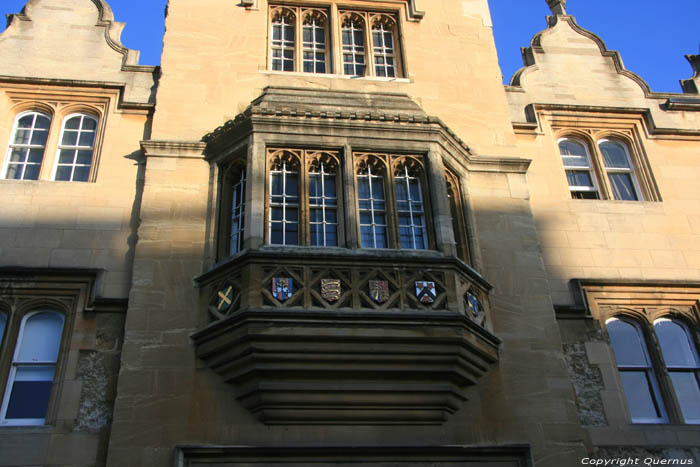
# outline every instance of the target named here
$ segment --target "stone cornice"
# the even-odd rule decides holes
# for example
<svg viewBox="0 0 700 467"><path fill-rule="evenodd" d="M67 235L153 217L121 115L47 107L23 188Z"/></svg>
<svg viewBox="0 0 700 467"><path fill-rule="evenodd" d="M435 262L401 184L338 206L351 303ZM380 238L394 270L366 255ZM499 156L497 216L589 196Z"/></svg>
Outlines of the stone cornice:
<svg viewBox="0 0 700 467"><path fill-rule="evenodd" d="M181 158L193 158L202 159L206 144L196 141L180 141L158 140L145 140L141 142L141 148L144 154L147 158L152 157Z"/></svg>

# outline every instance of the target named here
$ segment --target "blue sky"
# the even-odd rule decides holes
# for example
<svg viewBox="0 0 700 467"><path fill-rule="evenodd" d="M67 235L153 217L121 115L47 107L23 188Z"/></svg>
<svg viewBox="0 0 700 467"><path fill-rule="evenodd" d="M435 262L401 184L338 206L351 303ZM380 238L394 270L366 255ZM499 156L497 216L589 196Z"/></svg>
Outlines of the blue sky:
<svg viewBox="0 0 700 467"><path fill-rule="evenodd" d="M626 68L642 76L650 85L652 90L660 92L680 92L679 80L691 77L692 71L683 55L699 53L700 31L697 26L697 20L700 16L700 0L568 0L567 11L577 18L579 25L601 36L610 50L620 50ZM506 82L521 65L520 47L529 45L529 41L534 34L545 27L545 17L549 12L545 0L489 0L491 7L500 65ZM121 40L127 47L141 50L141 63L151 65L159 64L162 42L165 0L148 0L137 2L133 0L110 0L116 19L127 23ZM20 11L26 0L2 0L0 12L6 14ZM459 1L455 0L417 0L418 7L427 8L431 1Z"/></svg>

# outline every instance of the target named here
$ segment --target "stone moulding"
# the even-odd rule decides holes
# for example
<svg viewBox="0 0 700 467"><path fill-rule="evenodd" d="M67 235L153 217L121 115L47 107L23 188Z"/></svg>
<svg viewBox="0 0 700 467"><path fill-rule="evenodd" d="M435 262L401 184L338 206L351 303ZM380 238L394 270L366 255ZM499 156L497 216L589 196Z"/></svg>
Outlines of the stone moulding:
<svg viewBox="0 0 700 467"><path fill-rule="evenodd" d="M248 309L213 324L193 335L198 356L227 382L233 384L238 401L266 424L441 424L448 415L457 411L465 399L462 388L474 384L497 360L498 339L460 314L448 312L392 312L366 313L288 309L284 310Z"/></svg>
<svg viewBox="0 0 700 467"><path fill-rule="evenodd" d="M468 446L430 446L414 445L412 446L313 446L290 447L270 446L177 446L175 454L175 467L232 467L237 465L262 464L267 465L292 462L296 465L307 465L311 463L319 467L334 465L363 465L369 467L387 465L433 465L461 467L480 467L486 464L504 467L529 467L533 466L529 445Z"/></svg>

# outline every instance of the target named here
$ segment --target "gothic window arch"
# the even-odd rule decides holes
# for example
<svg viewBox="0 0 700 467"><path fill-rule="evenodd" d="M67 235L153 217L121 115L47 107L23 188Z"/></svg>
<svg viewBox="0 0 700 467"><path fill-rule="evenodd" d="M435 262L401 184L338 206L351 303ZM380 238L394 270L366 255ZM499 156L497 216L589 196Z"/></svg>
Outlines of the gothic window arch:
<svg viewBox="0 0 700 467"><path fill-rule="evenodd" d="M342 25L341 29L341 33L343 65L343 74L353 76L364 76L366 72L366 66L367 62L366 57L366 19L358 13L351 12L344 14L341 18Z"/></svg>
<svg viewBox="0 0 700 467"><path fill-rule="evenodd" d="M93 160L98 124L98 118L84 113L67 115L63 121L52 178L58 181L78 181L87 182L89 178Z"/></svg>

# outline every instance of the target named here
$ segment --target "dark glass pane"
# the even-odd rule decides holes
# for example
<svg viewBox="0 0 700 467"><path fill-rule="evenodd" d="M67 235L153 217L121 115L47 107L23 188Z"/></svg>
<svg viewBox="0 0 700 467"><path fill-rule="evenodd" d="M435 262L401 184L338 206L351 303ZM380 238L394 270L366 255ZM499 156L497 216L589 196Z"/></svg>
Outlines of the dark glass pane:
<svg viewBox="0 0 700 467"><path fill-rule="evenodd" d="M271 174L271 194L274 196L278 195L282 195L282 179L281 174L276 173L272 173L274 174Z"/></svg>
<svg viewBox="0 0 700 467"><path fill-rule="evenodd" d="M304 61L303 67L303 71L309 73L313 73L314 71L314 63L310 61ZM307 53L303 54L306 55L307 55Z"/></svg>
<svg viewBox="0 0 700 467"><path fill-rule="evenodd" d="M21 128L28 129L33 127L34 120L35 114L30 114L24 116L19 119L18 124L18 128Z"/></svg>
<svg viewBox="0 0 700 467"><path fill-rule="evenodd" d="M294 27L290 25L287 25L284 29L284 36L285 40L290 42L294 42Z"/></svg>
<svg viewBox="0 0 700 467"><path fill-rule="evenodd" d="M303 41L306 42L312 42L313 38L313 32L311 28L312 27L304 27L303 30Z"/></svg>
<svg viewBox="0 0 700 467"><path fill-rule="evenodd" d="M40 169L40 165L36 165L32 164L33 165L28 165L26 166L23 178L25 180L38 180L39 176Z"/></svg>
<svg viewBox="0 0 700 467"><path fill-rule="evenodd" d="M31 130L25 129L17 129L15 137L14 144L29 144L30 139L31 135Z"/></svg>
<svg viewBox="0 0 700 467"><path fill-rule="evenodd" d="M572 191L571 194L573 199L599 199L598 192L595 191L583 192Z"/></svg>
<svg viewBox="0 0 700 467"><path fill-rule="evenodd" d="M631 176L629 173L609 173L609 178L614 197L617 200L638 200L636 192L634 188Z"/></svg>
<svg viewBox="0 0 700 467"><path fill-rule="evenodd" d="M406 226L411 225L411 220L410 216L406 215L399 215L399 225L402 226Z"/></svg>
<svg viewBox="0 0 700 467"><path fill-rule="evenodd" d="M375 201L374 204L374 209L377 211L384 211L385 209L385 203L381 201Z"/></svg>
<svg viewBox="0 0 700 467"><path fill-rule="evenodd" d="M55 180L60 181L70 181L71 179L72 170L72 166L58 166L57 169L56 173Z"/></svg>
<svg viewBox="0 0 700 467"><path fill-rule="evenodd" d="M277 222L273 222L271 226L271 233L270 244L283 244L282 224Z"/></svg>
<svg viewBox="0 0 700 467"><path fill-rule="evenodd" d="M88 181L90 169L89 167L83 167L76 167L74 170L73 177L73 181L84 182Z"/></svg>
<svg viewBox="0 0 700 467"><path fill-rule="evenodd" d="M682 368L695 368L698 364L696 355L686 332L679 324L667 319L663 319L654 322L654 329L659 341L662 351L663 357L667 367Z"/></svg>
<svg viewBox="0 0 700 467"><path fill-rule="evenodd" d="M367 178L358 178L358 195L359 199L367 199L370 197L369 188L369 184Z"/></svg>
<svg viewBox="0 0 700 467"><path fill-rule="evenodd" d="M337 239L336 226L327 226L326 233L326 246L338 246Z"/></svg>
<svg viewBox="0 0 700 467"><path fill-rule="evenodd" d="M298 245L298 232L296 224L286 224L286 232L285 245Z"/></svg>
<svg viewBox="0 0 700 467"><path fill-rule="evenodd" d="M94 120L90 118L84 118L83 120L82 129L85 130L93 131L95 130L97 126L97 122Z"/></svg>
<svg viewBox="0 0 700 467"><path fill-rule="evenodd" d="M315 38L316 42L322 46L322 47L325 46L325 32L323 28L320 28L315 30Z"/></svg>
<svg viewBox="0 0 700 467"><path fill-rule="evenodd" d="M630 168L629 162L624 148L620 144L610 141L600 142L599 146L603 155L606 168Z"/></svg>
<svg viewBox="0 0 700 467"><path fill-rule="evenodd" d="M367 211L363 211L361 212L360 213L360 223L364 225L372 224L372 220L371 213Z"/></svg>
<svg viewBox="0 0 700 467"><path fill-rule="evenodd" d="M337 221L336 211L331 209L327 209L329 210L326 210L326 222L332 223L336 223Z"/></svg>
<svg viewBox="0 0 700 467"><path fill-rule="evenodd" d="M372 197L375 199L384 200L383 178L382 177L378 177L374 179L373 178L372 193Z"/></svg>
<svg viewBox="0 0 700 467"><path fill-rule="evenodd" d="M587 167L589 166L587 157L585 147L581 144L572 140L564 140L559 143L560 152L565 166L580 167Z"/></svg>
<svg viewBox="0 0 700 467"><path fill-rule="evenodd" d="M354 72L354 68L352 65L346 64L344 66L344 74L347 75L352 75Z"/></svg>
<svg viewBox="0 0 700 467"><path fill-rule="evenodd" d="M34 125L34 128L37 129L48 130L50 126L51 119L47 117L39 115L37 115Z"/></svg>
<svg viewBox="0 0 700 467"><path fill-rule="evenodd" d="M316 73L325 73L326 71L326 69L325 62L317 62L316 65ZM322 58L321 60L323 60Z"/></svg>
<svg viewBox="0 0 700 467"><path fill-rule="evenodd" d="M422 229L417 229L414 231L415 239L415 248L418 249L426 249L427 247L423 233Z"/></svg>
<svg viewBox="0 0 700 467"><path fill-rule="evenodd" d="M272 220L281 221L282 219L282 215L283 211L282 208L274 207L276 208L271 208L271 218Z"/></svg>
<svg viewBox="0 0 700 467"><path fill-rule="evenodd" d="M44 153L44 149L42 148L33 148L28 151L28 162L33 163L40 164L42 161Z"/></svg>
<svg viewBox="0 0 700 467"><path fill-rule="evenodd" d="M6 178L9 179L21 179L22 173L22 165L10 164L7 170L7 174Z"/></svg>
<svg viewBox="0 0 700 467"><path fill-rule="evenodd" d="M313 222L322 222L322 211L319 209L311 209L310 212L310 221Z"/></svg>
<svg viewBox="0 0 700 467"><path fill-rule="evenodd" d="M25 158L27 157L27 152L29 152L25 149L14 148L16 149L12 149L10 156L10 162L25 162Z"/></svg>
<svg viewBox="0 0 700 467"><path fill-rule="evenodd" d="M614 353L618 366L638 366L647 367L649 363L646 357L645 351L645 347L638 329L633 325L618 319L612 319L607 322L607 328L611 341Z"/></svg>
<svg viewBox="0 0 700 467"><path fill-rule="evenodd" d="M671 379L686 423L696 423L700 422L700 390L698 383L697 375L693 372L670 372Z"/></svg>
<svg viewBox="0 0 700 467"><path fill-rule="evenodd" d="M349 30L345 30L345 28L342 32L342 40L343 44L351 44L351 33Z"/></svg>
<svg viewBox="0 0 700 467"><path fill-rule="evenodd" d="M61 149L59 155L59 164L73 164L76 150Z"/></svg>
<svg viewBox="0 0 700 467"><path fill-rule="evenodd" d="M80 127L80 117L73 117L66 121L65 125L65 129L68 130L78 130Z"/></svg>
<svg viewBox="0 0 700 467"><path fill-rule="evenodd" d="M372 33L373 43L375 47L381 46L381 39L382 37L381 32L377 31L373 31Z"/></svg>
<svg viewBox="0 0 700 467"><path fill-rule="evenodd" d="M390 32L385 32L384 35L384 40L385 46L389 49L393 49L393 34Z"/></svg>
<svg viewBox="0 0 700 467"><path fill-rule="evenodd" d="M286 220L288 221L292 221L296 222L298 219L298 210L295 208L289 208L289 206L286 210Z"/></svg>
<svg viewBox="0 0 700 467"><path fill-rule="evenodd" d="M272 31L273 41L277 41L281 40L282 35L281 34L281 30L282 26L278 23L274 23L273 26Z"/></svg>
<svg viewBox="0 0 700 467"><path fill-rule="evenodd" d="M322 236L322 232L319 224L311 224L310 228L311 246L323 246Z"/></svg>
<svg viewBox="0 0 700 467"><path fill-rule="evenodd" d="M333 176L326 176L325 179L324 190L325 188L325 196L328 198L336 198L336 188L335 177Z"/></svg>
<svg viewBox="0 0 700 467"><path fill-rule="evenodd" d="M24 367L20 366L17 369L7 409L6 419L38 419L45 418L53 381L54 366L40 367Z"/></svg>
<svg viewBox="0 0 700 467"><path fill-rule="evenodd" d="M411 232L411 229L404 227L400 228L401 248L407 249L411 249L413 248Z"/></svg>
<svg viewBox="0 0 700 467"><path fill-rule="evenodd" d="M375 230L376 237L376 241L375 248L387 248L386 235L386 228L382 227L377 227Z"/></svg>
<svg viewBox="0 0 700 467"><path fill-rule="evenodd" d="M646 372L642 371L624 371L620 373L624 390L628 403L631 414L633 419L658 419L661 415L655 403L655 399L652 393L650 385Z"/></svg>
<svg viewBox="0 0 700 467"><path fill-rule="evenodd" d="M357 31L354 31L354 44L358 46L362 46L364 44L363 31L359 30L355 30Z"/></svg>
<svg viewBox="0 0 700 467"><path fill-rule="evenodd" d="M294 65L292 61L289 61L285 60L284 63L284 70L282 71L294 71Z"/></svg>
<svg viewBox="0 0 700 467"><path fill-rule="evenodd" d="M589 171L573 171L567 170L566 173L567 179L569 186L574 187L594 187L593 182Z"/></svg>
<svg viewBox="0 0 700 467"><path fill-rule="evenodd" d="M396 181L396 194L397 200L407 200L408 198L408 193L406 185L405 185L404 181L405 180L399 179L397 180Z"/></svg>
<svg viewBox="0 0 700 467"><path fill-rule="evenodd" d="M92 151L83 150L79 150L77 155L76 162L78 164L83 164L88 165L91 163L92 155Z"/></svg>
<svg viewBox="0 0 700 467"><path fill-rule="evenodd" d="M374 239L372 233L372 228L368 226L364 226L366 227L361 227L361 246L364 248L374 248Z"/></svg>
<svg viewBox="0 0 700 467"><path fill-rule="evenodd" d="M272 54L273 58L280 58L282 57L282 53L281 49L273 49Z"/></svg>
<svg viewBox="0 0 700 467"><path fill-rule="evenodd" d="M75 146L77 143L78 133L79 132L75 131L66 130L64 132L61 144L67 146Z"/></svg>
<svg viewBox="0 0 700 467"><path fill-rule="evenodd" d="M382 77L386 77L385 67L378 67L377 66L376 71L377 76Z"/></svg>
<svg viewBox="0 0 700 467"><path fill-rule="evenodd" d="M78 145L85 147L92 147L94 142L95 133L93 132L82 132L80 135L79 141Z"/></svg>
<svg viewBox="0 0 700 467"><path fill-rule="evenodd" d="M44 146L46 143L48 135L48 131L42 130L34 130L32 137L31 144L34 145Z"/></svg>

